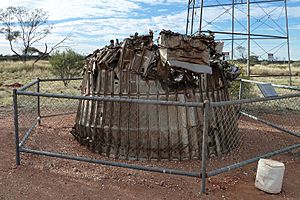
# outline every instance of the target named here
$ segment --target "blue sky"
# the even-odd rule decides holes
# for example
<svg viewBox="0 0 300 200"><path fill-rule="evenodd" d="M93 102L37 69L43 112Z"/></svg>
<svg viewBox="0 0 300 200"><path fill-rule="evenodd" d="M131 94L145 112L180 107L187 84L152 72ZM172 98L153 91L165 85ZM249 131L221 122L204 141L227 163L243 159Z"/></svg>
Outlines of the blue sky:
<svg viewBox="0 0 300 200"><path fill-rule="evenodd" d="M29 8L42 8L49 13L49 22L53 24L53 28L52 32L41 45L45 42L50 44L54 41L59 41L67 35L71 35L66 44L78 52L85 54L91 53L94 50L108 44L110 39L118 38L121 40L131 34L138 32L141 34L146 34L150 28L157 33L162 29L170 29L176 32L185 33L187 0L84 0L1 0L0 4L0 8L4 8L11 6L22 5ZM272 3L260 4L260 6L254 5L251 10L252 15L251 22L255 24L252 27L254 33L273 34L280 35L284 34L285 27L282 2L277 3ZM288 4L291 50L291 57L296 60L300 60L300 0L289 0ZM220 8L206 8L204 11L204 30L226 31L230 30L231 9L228 7ZM282 59L287 59L285 40L256 40L251 46L253 54L266 58L266 52L275 53L275 57ZM239 6L235 9L236 15L236 31L245 32L244 27L246 24L246 6ZM11 54L7 41L2 37L0 39L0 54ZM205 4L223 2L221 3L229 2L232 0L204 0ZM230 51L231 44L226 40L224 51ZM235 46L247 44L242 39L236 42ZM222 15L221 14L227 9L229 10ZM199 11L196 11L196 15L199 16ZM215 20L218 15L222 16ZM218 39L224 36L217 36Z"/></svg>

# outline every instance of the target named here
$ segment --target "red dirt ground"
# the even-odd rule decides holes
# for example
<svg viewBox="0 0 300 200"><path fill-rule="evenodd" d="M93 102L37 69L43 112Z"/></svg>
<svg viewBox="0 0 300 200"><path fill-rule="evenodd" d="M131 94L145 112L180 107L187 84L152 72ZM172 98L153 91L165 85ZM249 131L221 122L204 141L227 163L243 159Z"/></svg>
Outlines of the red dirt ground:
<svg viewBox="0 0 300 200"><path fill-rule="evenodd" d="M285 163L286 168L282 192L276 195L267 194L259 190L254 187L255 173L256 163L224 174L209 178L207 182L207 194L203 195L199 194L201 186L200 179L146 172L136 171L119 168L98 165L39 156L27 154L22 154L21 166L16 167L15 162L13 122L11 115L11 111L0 108L0 199L6 200L25 199L142 199L236 199L300 199L300 167L299 150L294 152L272 158ZM44 135L40 135L40 130L28 142L30 147L48 150L58 149L61 151L66 151L72 150L73 154L82 155L88 155L92 157L98 157L88 151L84 146L80 146L69 133L71 126L59 127L54 123L44 123L40 129ZM198 161L186 162L159 163L155 162L144 163L144 165L176 166L180 168L187 169L193 168ZM58 141L53 141L53 138L57 138L58 134L62 138ZM262 129L263 132L264 126L257 126L256 129Z"/></svg>

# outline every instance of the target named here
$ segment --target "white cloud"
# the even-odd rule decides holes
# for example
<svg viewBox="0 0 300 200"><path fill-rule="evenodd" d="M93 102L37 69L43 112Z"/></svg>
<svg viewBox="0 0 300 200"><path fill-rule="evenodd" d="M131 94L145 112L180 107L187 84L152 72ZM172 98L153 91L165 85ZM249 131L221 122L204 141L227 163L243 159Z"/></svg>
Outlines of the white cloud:
<svg viewBox="0 0 300 200"><path fill-rule="evenodd" d="M150 29L154 31L158 32L162 29L171 29L178 32L184 32L185 24L185 11L177 14L146 18L138 19L129 19L125 18L117 19L112 18L108 19L91 19L79 20L72 22L68 22L60 23L54 26L54 30L52 36L57 37L62 32L71 32L71 38L73 46L80 43L85 44L94 44L94 49L102 46L108 44L109 40L117 38L121 40L138 31L141 34L147 34ZM79 45L75 48L81 48ZM47 38L52 40L55 38ZM93 49L88 50L92 51Z"/></svg>
<svg viewBox="0 0 300 200"><path fill-rule="evenodd" d="M86 1L80 0L45 0L41 1L33 0L1 0L0 7L3 8L10 6L22 5L22 6L30 8L42 8L49 12L49 20L62 20L70 18L75 18L106 17L126 16L132 11L138 9L142 9L140 6L133 2L126 0L116 0L112 1L106 0L84 0Z"/></svg>
<svg viewBox="0 0 300 200"><path fill-rule="evenodd" d="M125 16L132 10L144 9L129 1L119 0L114 2L119 2L122 6L113 6L111 1L101 1L101 5L99 2L93 1L84 2L77 0L71 2L62 0L62 2L59 7L53 8L56 6L46 6L48 0L41 2L31 2L33 8L41 7L48 11L50 15L50 19L69 19L67 20L55 21L52 32L44 41L41 41L37 47L44 48L44 42L50 45L62 39L66 35L71 34L70 40L65 44L79 51L87 53L91 52L95 49L107 44L110 39L118 38L122 40L126 37L137 32L141 34L146 34L151 29L158 32L162 29L172 29L173 31L184 32L186 12L185 11L168 15L158 16L149 16L142 18L130 18L130 16ZM108 8L105 14L100 14L104 8ZM10 53L10 50L7 48L1 52ZM29 1L24 0L22 5L26 6ZM60 10L60 7L70 11L64 11ZM119 12L123 13L119 15L113 14ZM1 4L5 3L9 4L4 0ZM98 14L93 11L94 9L97 10ZM56 5L52 1L51 5ZM112 18L108 16L113 15ZM75 14L75 10L78 10ZM71 20L68 18L74 18Z"/></svg>
<svg viewBox="0 0 300 200"><path fill-rule="evenodd" d="M4 8L10 6L22 5L29 8L42 8L49 12L49 20L53 21L54 25L53 31L46 39L40 43L41 48L46 41L50 45L55 43L55 41L59 41L65 36L71 33L71 39L65 44L82 53L90 53L95 49L107 44L110 39L118 38L121 40L126 37L137 32L141 34L145 34L151 29L158 32L162 29L170 29L173 31L184 33L186 20L186 0L92 0L22 0L0 0L0 8ZM216 26L227 32L230 28L223 25L231 20L230 9L224 15L216 20L215 26L209 25L204 29L216 30ZM225 10L220 8L206 8L204 12L204 16L207 21L211 21ZM235 16L246 28L246 6L240 6L235 11ZM251 13L253 17L252 22L266 14L256 6L252 6ZM300 17L299 6L293 6L289 7L288 12L290 18L296 18ZM8 47L7 41L0 37L0 49L2 54L11 53ZM267 13L276 8L276 5L266 4L263 8ZM277 19L281 13L281 9L277 7L277 10L270 15L274 18ZM199 9L197 12L198 16L195 20L195 24L199 24ZM180 6L183 8L175 11L172 6ZM299 29L298 26L293 26L294 30ZM150 12L155 7L155 14ZM236 29L240 25L236 22ZM272 24L269 19L266 23ZM300 0L292 0L292 2L296 2Z"/></svg>

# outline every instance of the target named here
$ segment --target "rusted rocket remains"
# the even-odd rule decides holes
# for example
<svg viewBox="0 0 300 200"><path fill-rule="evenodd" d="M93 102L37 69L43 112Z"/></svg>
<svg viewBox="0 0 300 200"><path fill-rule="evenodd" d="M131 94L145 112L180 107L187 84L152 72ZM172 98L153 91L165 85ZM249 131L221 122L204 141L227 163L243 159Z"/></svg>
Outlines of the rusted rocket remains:
<svg viewBox="0 0 300 200"><path fill-rule="evenodd" d="M125 39L121 44L112 40L110 45L96 51L87 57L82 85L82 95L89 96L101 96L126 98L160 100L186 102L202 102L206 99L213 101L220 101L229 100L228 87L228 82L238 76L238 70L220 59L223 44L215 42L213 36L198 35L194 36L188 36L166 31L161 31L157 46L153 41L153 34L139 36L138 34ZM101 101L82 100L79 104L74 128L72 132L79 142L87 146L93 151L116 158L135 159L166 159L170 160L179 159L201 159L201 153L203 118L203 108L199 107L142 104L112 101L99 102ZM238 143L238 137L237 118L228 125L228 116L236 116L238 112L231 108L220 112L213 112L212 121L209 132L209 146L208 151L209 155L227 152Z"/></svg>

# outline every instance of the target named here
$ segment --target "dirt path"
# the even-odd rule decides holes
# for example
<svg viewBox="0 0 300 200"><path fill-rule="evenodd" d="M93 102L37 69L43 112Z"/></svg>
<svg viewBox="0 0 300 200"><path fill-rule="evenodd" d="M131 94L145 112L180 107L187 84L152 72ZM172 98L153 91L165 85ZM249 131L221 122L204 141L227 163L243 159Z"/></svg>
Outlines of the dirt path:
<svg viewBox="0 0 300 200"><path fill-rule="evenodd" d="M258 190L254 188L255 170L256 164L250 165L244 168L227 173L214 177L208 179L207 191L208 195L200 195L200 179L177 176L173 176L122 169L118 168L101 166L73 161L68 161L32 155L22 155L22 161L21 166L16 167L14 157L14 137L12 125L12 117L2 113L0 119L0 199L10 200L25 199L115 199L208 199L300 199L300 165L299 154L288 153L277 158L286 164L286 172L283 185L283 191L277 195L270 195ZM82 147L70 138L70 143L80 152ZM50 144L52 141L43 141ZM45 140L50 139L45 136Z"/></svg>

